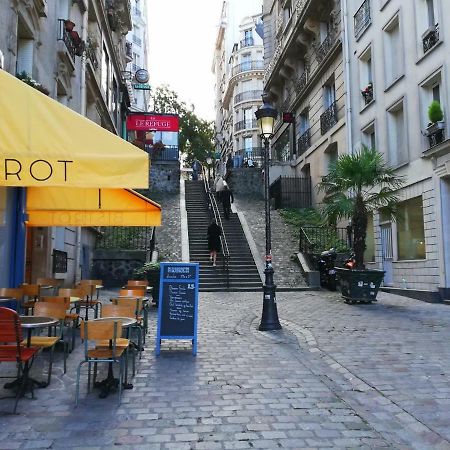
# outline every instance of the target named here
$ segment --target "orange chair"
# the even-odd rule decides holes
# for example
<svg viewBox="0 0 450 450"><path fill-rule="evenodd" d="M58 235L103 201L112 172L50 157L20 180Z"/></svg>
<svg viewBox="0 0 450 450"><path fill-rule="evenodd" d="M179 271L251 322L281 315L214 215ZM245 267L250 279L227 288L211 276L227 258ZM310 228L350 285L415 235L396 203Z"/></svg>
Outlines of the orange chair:
<svg viewBox="0 0 450 450"><path fill-rule="evenodd" d="M99 308L101 307L101 303L98 299L98 290L97 286L101 286L103 281L98 279L96 280L86 279L84 280L80 280L78 287L84 291L84 297L79 305L81 308L85 308L85 320L88 320L88 310L91 309L94 311L94 317L97 318L99 313ZM93 298L96 294L96 299Z"/></svg>
<svg viewBox="0 0 450 450"><path fill-rule="evenodd" d="M33 385L28 382L29 367L30 362L39 349L35 347L27 347L22 344L22 332L19 315L14 311L8 308L0 307L0 362L10 362L15 364L18 368L18 372L19 376L18 380L20 383L15 398L15 402L12 414L16 413L18 401L23 395L27 386Z"/></svg>
<svg viewBox="0 0 450 450"><path fill-rule="evenodd" d="M122 297L145 297L145 289L134 288L132 289L120 289L119 292L119 296Z"/></svg>
<svg viewBox="0 0 450 450"><path fill-rule="evenodd" d="M75 313L71 312L71 301L70 297L77 297L68 295L67 297L63 296L42 296L40 301L43 302L56 304L64 306L66 311L65 316L65 324L69 325L71 323L72 334L70 352L74 349L75 345L75 329L77 328L79 319L80 319L79 314L75 312Z"/></svg>

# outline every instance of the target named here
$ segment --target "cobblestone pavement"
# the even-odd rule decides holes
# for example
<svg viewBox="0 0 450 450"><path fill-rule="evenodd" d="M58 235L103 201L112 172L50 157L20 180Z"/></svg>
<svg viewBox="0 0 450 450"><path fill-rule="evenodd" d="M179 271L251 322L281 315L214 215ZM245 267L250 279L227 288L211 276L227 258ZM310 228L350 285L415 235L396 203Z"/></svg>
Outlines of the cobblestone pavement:
<svg viewBox="0 0 450 450"><path fill-rule="evenodd" d="M285 223L277 210L271 210L271 224L272 244L273 264L275 272L274 279L278 287L305 287L306 283L300 271L300 267L294 260L298 251L298 240L294 235L293 229ZM248 224L262 261L265 261L265 217L264 200L249 198L235 195L235 205L238 211L243 213Z"/></svg>
<svg viewBox="0 0 450 450"><path fill-rule="evenodd" d="M179 193L164 193L159 192L151 194L151 199L159 203L162 208L162 221L161 226L156 229L156 247L159 253L160 259L166 261L182 261L181 250L181 229L180 225L181 221L180 208L180 197Z"/></svg>
<svg viewBox="0 0 450 450"><path fill-rule="evenodd" d="M57 351L53 380L48 388L35 390L36 400L22 399L19 403L19 416L0 415L0 449L52 448L107 449L118 447L125 449L278 449L450 449L450 355L447 347L450 337L450 309L444 305L423 303L412 299L381 293L377 304L369 305L346 305L336 292L278 292L278 312L284 328L276 332L257 332L261 310L261 293L200 293L200 303L198 356L191 356L189 343L165 340L161 356L156 358L153 351L156 325L156 308L151 310L150 333L132 390L124 391L121 407L117 405L117 393L100 400L96 392L86 393L86 369L82 375L81 404L74 409L75 369L83 351L80 343L69 357L67 373L63 376L61 354ZM11 400L0 400L0 411L10 409ZM14 371L1 364L0 375ZM1 387L0 397L6 393ZM104 292L105 299L112 294Z"/></svg>

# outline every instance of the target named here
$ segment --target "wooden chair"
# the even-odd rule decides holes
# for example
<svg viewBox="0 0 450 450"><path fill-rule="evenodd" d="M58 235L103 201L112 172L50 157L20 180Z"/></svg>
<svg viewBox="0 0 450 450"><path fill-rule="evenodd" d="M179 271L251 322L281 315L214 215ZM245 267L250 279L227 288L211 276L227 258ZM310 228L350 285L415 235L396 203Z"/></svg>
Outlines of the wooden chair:
<svg viewBox="0 0 450 450"><path fill-rule="evenodd" d="M99 308L101 307L101 303L98 299L98 291L97 286L102 285L102 280L96 280L86 279L84 280L80 280L78 287L84 291L84 295L82 300L79 304L80 308L85 308L85 320L88 320L88 312L90 308L94 311L94 317L97 318L99 313ZM96 297L94 300L94 295Z"/></svg>
<svg viewBox="0 0 450 450"><path fill-rule="evenodd" d="M56 330L54 336L31 336L31 346L49 350L50 352L47 385L50 384L52 371L54 348L58 342L63 342L64 360L64 373L66 373L67 345L63 338L63 330L66 310L65 306L52 303L47 303L39 301L35 305L33 315L37 316L50 317L59 320L59 327L55 326L50 328ZM26 340L24 340L22 344L26 345Z"/></svg>
<svg viewBox="0 0 450 450"><path fill-rule="evenodd" d="M145 337L148 331L148 302L148 298L145 294L145 290L137 288L138 287L133 287L133 289L121 289L119 292L119 296L122 297L136 297L144 299L146 299L147 301L144 305L144 309L142 310L144 317L144 343L145 341Z"/></svg>
<svg viewBox="0 0 450 450"><path fill-rule="evenodd" d="M13 412L14 415L17 409L17 405L19 400L23 395L27 386L33 384L28 382L29 366L32 359L39 350L37 347L27 347L22 344L22 332L19 315L13 310L8 308L0 307L0 362L9 362L13 363L18 367L18 371L20 384L17 390Z"/></svg>
<svg viewBox="0 0 450 450"><path fill-rule="evenodd" d="M127 286L131 287L132 286L143 286L147 287L149 285L148 280L128 280L127 282Z"/></svg>
<svg viewBox="0 0 450 450"><path fill-rule="evenodd" d="M79 319L79 314L75 312L71 312L71 301L70 297L77 297L75 296L42 296L40 301L64 306L66 311L65 314L65 324L69 327L70 325L72 335L71 339L71 343L70 352L74 349L75 345L75 329L77 328Z"/></svg>
<svg viewBox="0 0 450 450"><path fill-rule="evenodd" d="M10 298L16 299L16 303L14 305L14 301L9 302L5 304L4 302L2 305L3 307L7 307L13 309L17 311L20 311L20 307L23 299L23 289L21 288L0 288L0 296L7 297L12 297Z"/></svg>
<svg viewBox="0 0 450 450"><path fill-rule="evenodd" d="M49 287L53 288L50 291L54 294L58 288L62 286L63 280L59 280L54 278L45 278L41 277L36 279L36 284L40 285L41 287L46 286L44 287Z"/></svg>
<svg viewBox="0 0 450 450"><path fill-rule="evenodd" d="M81 368L83 364L88 363L88 393L90 389L91 365L99 362L114 363L118 363L120 372L119 375L119 405L121 401L123 379L124 353L126 348L117 346L117 339L121 336L122 330L122 324L120 320L102 321L97 321L86 321L81 324L81 337L84 341L85 350L84 355L84 360L80 362L77 370L75 406L78 406L80 377L81 373ZM104 342L105 340L109 341L108 347L97 347L97 342ZM89 347L93 342L95 347Z"/></svg>
<svg viewBox="0 0 450 450"><path fill-rule="evenodd" d="M138 330L138 341L137 345L139 349L140 353L140 359L142 356L142 345L145 344L145 335L146 331L144 318L141 314L143 310L143 299L139 297L121 297L119 298L112 298L111 302L115 305L129 309L128 310L127 317L134 317L137 321L136 326L131 328Z"/></svg>
<svg viewBox="0 0 450 450"><path fill-rule="evenodd" d="M36 284L25 284L20 285L23 290L23 293L26 298L22 306L25 311L25 314L28 315L29 311L33 312L34 304L39 300L40 294L40 285Z"/></svg>

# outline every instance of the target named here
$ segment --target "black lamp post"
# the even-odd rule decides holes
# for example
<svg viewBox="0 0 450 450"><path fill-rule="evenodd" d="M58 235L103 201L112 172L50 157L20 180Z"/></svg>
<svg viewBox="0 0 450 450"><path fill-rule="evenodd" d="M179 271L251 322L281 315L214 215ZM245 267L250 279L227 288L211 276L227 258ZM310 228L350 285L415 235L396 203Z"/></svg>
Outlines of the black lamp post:
<svg viewBox="0 0 450 450"><path fill-rule="evenodd" d="M260 136L264 142L264 188L265 210L265 243L266 247L265 266L265 281L263 287L263 308L261 322L259 326L259 331L277 330L282 328L278 318L275 293L276 287L273 281L273 276L274 272L272 264L271 239L270 197L269 196L269 141L273 136L274 124L278 113L274 107L264 101L264 104L254 113L257 119Z"/></svg>

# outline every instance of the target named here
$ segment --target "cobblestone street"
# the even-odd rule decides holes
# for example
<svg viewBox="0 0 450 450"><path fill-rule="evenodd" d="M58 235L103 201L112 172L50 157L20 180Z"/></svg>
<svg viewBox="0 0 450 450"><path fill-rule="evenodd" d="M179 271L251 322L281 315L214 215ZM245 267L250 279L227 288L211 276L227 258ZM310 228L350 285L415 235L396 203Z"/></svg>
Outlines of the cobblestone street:
<svg viewBox="0 0 450 450"><path fill-rule="evenodd" d="M378 303L371 305L346 305L337 293L321 292L278 292L278 312L284 328L278 332L258 332L262 295L258 293L200 294L199 343L197 358L191 355L189 342L164 341L161 357L154 356L154 338L156 327L156 308L151 310L150 335L131 390L124 391L122 405L118 408L116 392L101 400L97 392L86 394L86 368L82 374L81 403L74 409L75 370L83 350L80 343L69 357L67 374L62 374L61 353L57 352L53 380L48 388L35 390L36 400L22 399L19 403L19 416L0 415L0 448L64 448L105 449L117 446L124 449L208 449L343 448L450 449L450 356L448 349L450 334L450 310L446 305L429 304L381 292ZM0 411L10 410L11 400L1 400ZM2 376L6 371L6 365L1 365ZM104 292L105 299L113 293Z"/></svg>

